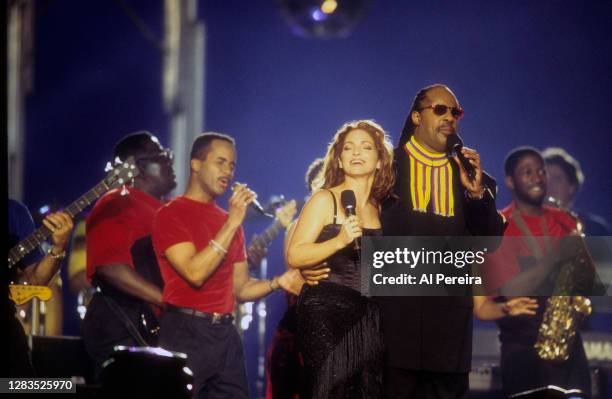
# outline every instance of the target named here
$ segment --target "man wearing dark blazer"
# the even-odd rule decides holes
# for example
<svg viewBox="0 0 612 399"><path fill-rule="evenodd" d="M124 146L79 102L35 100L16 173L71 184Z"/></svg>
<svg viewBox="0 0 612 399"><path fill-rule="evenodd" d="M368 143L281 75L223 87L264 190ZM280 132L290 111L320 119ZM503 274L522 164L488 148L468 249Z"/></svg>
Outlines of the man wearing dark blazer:
<svg viewBox="0 0 612 399"><path fill-rule="evenodd" d="M396 183L393 197L383 204L382 221L384 236L503 236L504 221L495 208L495 181L481 170L480 154L464 147L461 151L476 173L471 180L457 157L448 158L446 147L447 136L457 132L459 119L463 116L463 110L449 88L442 85L433 85L420 90L417 94L408 115L398 146L395 150ZM469 389L468 378L471 360L473 303L471 288L466 288L463 296L431 297L379 297L382 325L387 351L385 373L385 391L388 398L467 398Z"/></svg>

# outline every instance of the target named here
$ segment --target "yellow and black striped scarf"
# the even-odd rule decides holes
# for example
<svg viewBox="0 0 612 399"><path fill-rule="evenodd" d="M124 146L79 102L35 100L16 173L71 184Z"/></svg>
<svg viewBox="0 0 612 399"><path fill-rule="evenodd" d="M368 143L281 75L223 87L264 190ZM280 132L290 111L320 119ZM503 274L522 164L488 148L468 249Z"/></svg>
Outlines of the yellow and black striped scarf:
<svg viewBox="0 0 612 399"><path fill-rule="evenodd" d="M426 213L431 200L433 213L441 216L450 217L454 216L453 173L450 161L444 153L436 153L428 151L418 144L413 135L405 145L405 149L410 161L410 190L413 210Z"/></svg>

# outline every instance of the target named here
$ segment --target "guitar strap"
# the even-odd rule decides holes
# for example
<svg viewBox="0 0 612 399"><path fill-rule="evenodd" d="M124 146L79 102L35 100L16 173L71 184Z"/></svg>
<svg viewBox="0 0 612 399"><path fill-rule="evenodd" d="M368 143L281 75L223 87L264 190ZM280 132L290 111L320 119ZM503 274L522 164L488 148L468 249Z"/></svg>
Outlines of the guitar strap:
<svg viewBox="0 0 612 399"><path fill-rule="evenodd" d="M102 293L102 298L104 299L108 306L115 315L124 325L132 338L141 346L149 346L149 345L139 332L138 329L113 298L107 296Z"/></svg>
<svg viewBox="0 0 612 399"><path fill-rule="evenodd" d="M544 244L544 253L542 250L531 230L523 218L519 209L515 208L512 214L512 218L521 232L523 240L530 250L533 256L540 260L546 253L551 253L552 247L547 224L545 217L543 215L539 217L542 233L542 237Z"/></svg>

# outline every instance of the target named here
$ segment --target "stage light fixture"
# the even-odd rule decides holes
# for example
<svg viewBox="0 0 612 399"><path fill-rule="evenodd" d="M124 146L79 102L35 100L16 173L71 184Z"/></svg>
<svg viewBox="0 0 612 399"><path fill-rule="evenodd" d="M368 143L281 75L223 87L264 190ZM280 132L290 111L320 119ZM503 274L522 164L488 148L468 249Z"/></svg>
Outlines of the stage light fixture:
<svg viewBox="0 0 612 399"><path fill-rule="evenodd" d="M365 13L368 0L277 0L282 14L294 34L304 37L310 37L326 39L333 38L341 38L348 37L360 21Z"/></svg>
<svg viewBox="0 0 612 399"><path fill-rule="evenodd" d="M333 0L324 0L320 7L321 11L325 13L326 14L330 14L334 12L337 8L338 4L337 1Z"/></svg>

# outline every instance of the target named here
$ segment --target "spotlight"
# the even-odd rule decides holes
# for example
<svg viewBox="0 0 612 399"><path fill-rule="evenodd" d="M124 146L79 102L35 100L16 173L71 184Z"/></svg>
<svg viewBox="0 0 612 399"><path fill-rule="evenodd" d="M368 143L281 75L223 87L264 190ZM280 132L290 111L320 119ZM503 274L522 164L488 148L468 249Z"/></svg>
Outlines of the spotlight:
<svg viewBox="0 0 612 399"><path fill-rule="evenodd" d="M249 327L253 319L251 315L246 315L242 317L240 321L240 326L242 331L246 331Z"/></svg>
<svg viewBox="0 0 612 399"><path fill-rule="evenodd" d="M337 8L338 5L336 0L325 0L321 5L320 10L326 14L330 14L334 12Z"/></svg>
<svg viewBox="0 0 612 399"><path fill-rule="evenodd" d="M282 15L289 25L293 33L303 37L328 38L339 38L348 37L352 32L365 13L366 5L370 0L278 0Z"/></svg>

